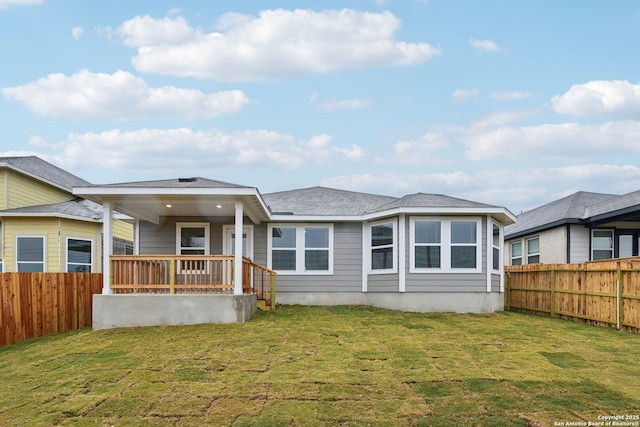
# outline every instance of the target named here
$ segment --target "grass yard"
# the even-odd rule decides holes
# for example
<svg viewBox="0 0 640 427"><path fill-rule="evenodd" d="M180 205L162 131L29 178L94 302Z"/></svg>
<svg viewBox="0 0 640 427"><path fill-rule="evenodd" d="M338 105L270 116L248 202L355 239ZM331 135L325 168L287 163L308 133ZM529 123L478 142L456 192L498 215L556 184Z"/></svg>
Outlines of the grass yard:
<svg viewBox="0 0 640 427"><path fill-rule="evenodd" d="M486 315L429 314L405 313L366 307L318 307L284 306L274 313L259 313L247 324L138 328L98 331L82 330L36 339L0 349L0 425L196 426L205 425L262 426L314 425L385 426L547 426L604 421L597 417L617 415L633 417L640 415L640 336L571 322L508 312Z"/></svg>

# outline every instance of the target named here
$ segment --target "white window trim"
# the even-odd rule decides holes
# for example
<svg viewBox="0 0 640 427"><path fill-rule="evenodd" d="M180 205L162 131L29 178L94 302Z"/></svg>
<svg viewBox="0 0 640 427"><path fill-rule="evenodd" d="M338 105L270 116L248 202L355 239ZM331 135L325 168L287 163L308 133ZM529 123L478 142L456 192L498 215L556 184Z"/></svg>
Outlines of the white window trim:
<svg viewBox="0 0 640 427"><path fill-rule="evenodd" d="M334 225L329 223L270 223L267 228L267 267L272 270L272 237L274 228L296 228L296 245L295 249L296 255L296 270L274 270L280 275L333 275L334 267ZM328 250L328 270L305 270L305 228L327 228L329 233ZM322 248L308 248L311 249L324 249Z"/></svg>
<svg viewBox="0 0 640 427"><path fill-rule="evenodd" d="M611 237L612 245L610 249L611 250L611 257L610 259L614 258L615 254L615 230L610 228L604 229L595 228L591 229L590 238L590 242L589 242L591 250L590 253L590 260L594 260L594 251L599 250L606 250L604 249L595 249L593 242L594 236L594 232L599 231L606 231L611 233Z"/></svg>
<svg viewBox="0 0 640 427"><path fill-rule="evenodd" d="M183 249L181 245L181 228L194 228L203 227L205 231L205 240L204 255L210 255L210 223L204 222L176 222L176 254L179 255L181 254L181 250Z"/></svg>
<svg viewBox="0 0 640 427"><path fill-rule="evenodd" d="M466 217L432 216L418 216L410 218L410 273L452 273L456 274L465 273L482 273L482 253L483 249L482 236L482 218L476 217ZM415 268L415 223L420 221L439 221L441 224L441 240L440 244L441 250L441 268ZM451 259L450 250L452 246L451 239L451 223L456 221L471 222L476 222L476 268L451 268ZM468 244L455 244L454 246L472 246Z"/></svg>
<svg viewBox="0 0 640 427"><path fill-rule="evenodd" d="M388 219L367 223L367 254L366 254L368 274L372 275L379 274L393 274L398 272L398 221L396 217ZM372 251L374 248L372 245L372 228L383 224L392 224L393 232L393 241L391 246L393 250L392 263L392 268L388 269L372 269Z"/></svg>
<svg viewBox="0 0 640 427"><path fill-rule="evenodd" d="M503 228L497 223L493 221L489 221L488 234L489 238L488 239L490 250L491 248L489 257L490 261L489 265L491 270L495 274L502 273L503 269ZM499 233L499 240L497 248L498 250L498 269L493 268L494 262L493 251L496 247L493 243L493 230L494 226L498 227Z"/></svg>
<svg viewBox="0 0 640 427"><path fill-rule="evenodd" d="M46 236L42 235L15 235L15 271L18 272L19 268L18 269L19 264L40 264L40 262L31 262L19 261L18 256L18 239L23 238L41 238L43 242L43 262L42 260L43 268L43 272L47 272L47 245Z"/></svg>
<svg viewBox="0 0 640 427"><path fill-rule="evenodd" d="M529 257L532 256L538 256L538 263L542 262L541 261L541 259L540 244L541 244L539 235L525 239L523 247L523 256L525 261L527 262L522 264L530 264L529 261ZM538 252L530 254L529 251L529 241L538 239Z"/></svg>
<svg viewBox="0 0 640 427"><path fill-rule="evenodd" d="M94 273L94 254L95 256L94 247L94 243L93 239L88 238L74 237L67 237L65 243L65 272L69 272L69 240L73 240L86 241L90 242L91 246L91 256L89 265L90 269L90 272ZM72 263L70 264L83 265L87 264L81 263Z"/></svg>
<svg viewBox="0 0 640 427"><path fill-rule="evenodd" d="M516 240L518 241L513 241L509 243L509 261L510 265L521 265L526 264L526 260L523 256L524 248L524 241L522 240ZM513 254L513 245L519 243L521 247L521 255L518 257L514 257ZM518 258L522 261L521 262L520 264L513 264L513 260L514 258Z"/></svg>

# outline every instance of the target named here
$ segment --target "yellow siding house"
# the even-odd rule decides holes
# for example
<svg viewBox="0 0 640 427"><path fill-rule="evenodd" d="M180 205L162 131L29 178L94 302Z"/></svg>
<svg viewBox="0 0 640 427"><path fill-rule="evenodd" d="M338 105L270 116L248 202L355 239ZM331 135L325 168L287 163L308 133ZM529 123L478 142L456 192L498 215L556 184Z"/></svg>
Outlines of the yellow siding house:
<svg viewBox="0 0 640 427"><path fill-rule="evenodd" d="M102 255L102 206L71 194L74 186L87 186L88 182L57 167L35 156L21 157L0 157L0 272L31 271L62 272L100 272ZM133 253L133 225L117 215L114 224L114 253Z"/></svg>

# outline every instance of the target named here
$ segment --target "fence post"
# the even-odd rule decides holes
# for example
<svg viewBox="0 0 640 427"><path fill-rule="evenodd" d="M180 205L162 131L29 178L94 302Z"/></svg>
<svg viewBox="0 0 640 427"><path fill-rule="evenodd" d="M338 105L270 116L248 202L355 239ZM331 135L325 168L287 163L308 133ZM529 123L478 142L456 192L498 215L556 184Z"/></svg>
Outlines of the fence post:
<svg viewBox="0 0 640 427"><path fill-rule="evenodd" d="M506 303L506 309L510 311L510 300L511 280L511 272L509 271L507 272L506 273L506 287L505 291Z"/></svg>
<svg viewBox="0 0 640 427"><path fill-rule="evenodd" d="M270 294L271 300L271 306L272 310L276 310L276 278L275 274L271 273L271 296Z"/></svg>
<svg viewBox="0 0 640 427"><path fill-rule="evenodd" d="M556 276L557 270L553 269L552 271L551 269L551 281L550 285L551 287L550 293L551 291L550 298L550 317L555 317L556 307Z"/></svg>
<svg viewBox="0 0 640 427"><path fill-rule="evenodd" d="M170 294L175 294L175 289L176 269L176 262L175 258L170 258L170 273L169 271L170 276L169 281L170 279Z"/></svg>
<svg viewBox="0 0 640 427"><path fill-rule="evenodd" d="M620 330L621 326L621 318L623 315L623 302L622 298L623 280L623 274L622 270L618 266L617 271L617 281L616 285L617 301L617 329Z"/></svg>

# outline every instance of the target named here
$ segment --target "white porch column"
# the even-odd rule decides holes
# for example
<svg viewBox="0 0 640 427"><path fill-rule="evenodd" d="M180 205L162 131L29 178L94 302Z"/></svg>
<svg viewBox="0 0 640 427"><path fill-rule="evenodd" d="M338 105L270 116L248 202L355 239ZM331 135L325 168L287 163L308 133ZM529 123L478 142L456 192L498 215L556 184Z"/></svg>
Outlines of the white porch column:
<svg viewBox="0 0 640 427"><path fill-rule="evenodd" d="M234 262L234 279L235 283L234 288L234 295L242 295L243 291L242 287L243 281L242 266L243 258L242 260L243 246L243 202L236 202L235 207L235 230L234 255L235 253Z"/></svg>
<svg viewBox="0 0 640 427"><path fill-rule="evenodd" d="M110 267L110 256L113 252L113 207L111 201L105 201L103 204L103 266L102 270L103 274L103 285L102 294L111 294L110 281L111 274Z"/></svg>

